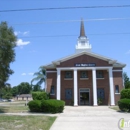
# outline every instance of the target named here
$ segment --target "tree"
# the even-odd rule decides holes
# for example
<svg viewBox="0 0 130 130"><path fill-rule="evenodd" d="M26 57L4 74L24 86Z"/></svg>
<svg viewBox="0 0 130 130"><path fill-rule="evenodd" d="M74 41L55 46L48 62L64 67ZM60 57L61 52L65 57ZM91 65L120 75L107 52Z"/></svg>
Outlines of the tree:
<svg viewBox="0 0 130 130"><path fill-rule="evenodd" d="M18 88L19 87L15 86L11 89L12 96L16 97L14 96L18 95Z"/></svg>
<svg viewBox="0 0 130 130"><path fill-rule="evenodd" d="M12 96L11 92L6 93L3 97L5 99L11 99L12 97Z"/></svg>
<svg viewBox="0 0 130 130"><path fill-rule="evenodd" d="M124 85L126 89L130 88L130 80L126 72L123 73Z"/></svg>
<svg viewBox="0 0 130 130"><path fill-rule="evenodd" d="M29 94L30 93L32 89L31 85L27 82L23 82L21 83L17 86L18 92L18 94Z"/></svg>
<svg viewBox="0 0 130 130"><path fill-rule="evenodd" d="M4 88L1 88L0 95L1 98L9 99L13 97L12 96L11 89L12 89L10 84L6 84Z"/></svg>
<svg viewBox="0 0 130 130"><path fill-rule="evenodd" d="M5 22L1 22L0 25L0 88L6 87L5 86L5 84L11 74L13 74L13 70L10 67L10 63L13 62L14 62L15 58L15 53L14 49L16 45L16 41L17 39L15 35L14 34L13 28L12 27L8 27L7 23Z"/></svg>
<svg viewBox="0 0 130 130"><path fill-rule="evenodd" d="M40 85L44 82L45 82L46 77L46 73L45 69L41 66L40 68L39 66L39 72L34 73L34 76L37 76L31 80L31 84L35 81L37 81L36 85L42 86Z"/></svg>
<svg viewBox="0 0 130 130"><path fill-rule="evenodd" d="M41 89L40 90L41 86L40 86L36 84L37 85L32 85L32 91L40 91Z"/></svg>

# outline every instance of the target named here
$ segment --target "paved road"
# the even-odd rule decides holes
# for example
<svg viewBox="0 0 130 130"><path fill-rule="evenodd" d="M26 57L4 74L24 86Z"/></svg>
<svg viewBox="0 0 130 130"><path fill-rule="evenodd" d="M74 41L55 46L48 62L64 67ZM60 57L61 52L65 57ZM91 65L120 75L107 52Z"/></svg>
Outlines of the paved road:
<svg viewBox="0 0 130 130"><path fill-rule="evenodd" d="M86 106L72 107L66 106L64 112L65 113L60 114L52 126L50 130L119 130L118 126L118 122L121 118L130 119L130 113L124 113L116 112L116 111L109 108L107 107L109 106L104 106L94 107L90 106L84 107Z"/></svg>

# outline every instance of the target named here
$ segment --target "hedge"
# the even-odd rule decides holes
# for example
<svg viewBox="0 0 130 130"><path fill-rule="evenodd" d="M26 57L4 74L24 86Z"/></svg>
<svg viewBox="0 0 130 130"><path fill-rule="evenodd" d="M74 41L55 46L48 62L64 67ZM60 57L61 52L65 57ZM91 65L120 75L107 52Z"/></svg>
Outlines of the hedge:
<svg viewBox="0 0 130 130"><path fill-rule="evenodd" d="M34 100L44 100L42 99L46 100L49 99L49 94L48 94L45 92L32 92L33 101Z"/></svg>
<svg viewBox="0 0 130 130"><path fill-rule="evenodd" d="M121 99L118 101L118 105L121 111L125 111L130 112L130 99Z"/></svg>
<svg viewBox="0 0 130 130"><path fill-rule="evenodd" d="M65 102L61 100L49 99L51 100L42 100L41 103L41 108L43 112L54 113L59 113L63 112L64 108Z"/></svg>
<svg viewBox="0 0 130 130"><path fill-rule="evenodd" d="M41 112L41 100L33 100L29 102L28 105L31 112Z"/></svg>
<svg viewBox="0 0 130 130"><path fill-rule="evenodd" d="M121 92L121 99L128 98L126 99L130 99L130 89L123 89Z"/></svg>

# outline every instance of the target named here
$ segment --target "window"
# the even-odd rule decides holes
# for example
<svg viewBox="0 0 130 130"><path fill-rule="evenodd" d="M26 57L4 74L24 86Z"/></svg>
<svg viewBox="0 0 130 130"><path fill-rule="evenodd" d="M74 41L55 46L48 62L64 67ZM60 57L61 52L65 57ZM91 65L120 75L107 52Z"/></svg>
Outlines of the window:
<svg viewBox="0 0 130 130"><path fill-rule="evenodd" d="M54 86L53 85L51 86L50 95L54 95L55 93Z"/></svg>
<svg viewBox="0 0 130 130"><path fill-rule="evenodd" d="M65 99L70 100L72 99L72 89L65 89Z"/></svg>
<svg viewBox="0 0 130 130"><path fill-rule="evenodd" d="M88 78L88 73L85 71L81 71L80 74L80 78Z"/></svg>
<svg viewBox="0 0 130 130"><path fill-rule="evenodd" d="M103 73L103 71L99 70L97 70L96 73L96 77L99 78L104 78Z"/></svg>
<svg viewBox="0 0 130 130"><path fill-rule="evenodd" d="M104 90L103 88L98 88L97 91L97 98L102 99L106 98L105 97Z"/></svg>
<svg viewBox="0 0 130 130"><path fill-rule="evenodd" d="M72 78L72 71L66 71L65 74L65 78L67 79Z"/></svg>
<svg viewBox="0 0 130 130"><path fill-rule="evenodd" d="M85 41L81 41L81 43L84 47L85 45Z"/></svg>
<svg viewBox="0 0 130 130"><path fill-rule="evenodd" d="M115 93L119 93L119 86L117 85L115 85Z"/></svg>

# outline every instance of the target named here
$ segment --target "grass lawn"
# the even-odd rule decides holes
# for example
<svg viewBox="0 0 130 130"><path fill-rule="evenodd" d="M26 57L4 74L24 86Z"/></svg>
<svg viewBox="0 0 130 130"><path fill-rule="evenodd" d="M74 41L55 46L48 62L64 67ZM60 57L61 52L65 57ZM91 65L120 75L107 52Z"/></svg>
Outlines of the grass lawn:
<svg viewBox="0 0 130 130"><path fill-rule="evenodd" d="M24 112L28 112L29 110L28 106L25 106L25 102L5 102L3 103L4 102L0 103L0 113L17 113Z"/></svg>
<svg viewBox="0 0 130 130"><path fill-rule="evenodd" d="M12 116L6 115L0 115L0 130L49 130L54 121L55 121L56 117L51 117L47 116L49 117L43 116L14 116L10 115Z"/></svg>
<svg viewBox="0 0 130 130"><path fill-rule="evenodd" d="M112 110L120 111L119 107L117 106L111 106L108 108L114 109Z"/></svg>

